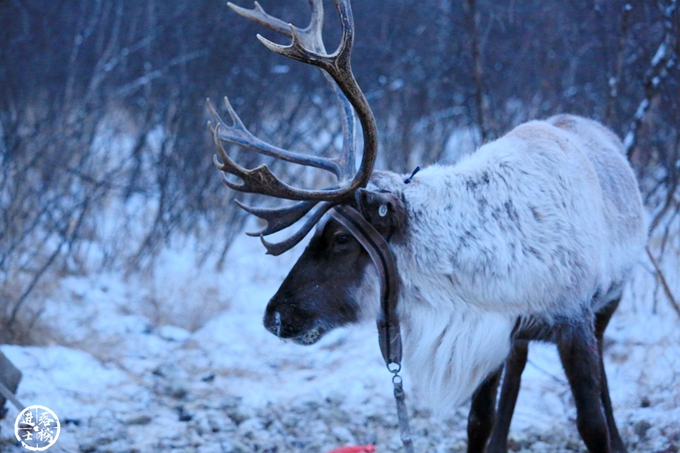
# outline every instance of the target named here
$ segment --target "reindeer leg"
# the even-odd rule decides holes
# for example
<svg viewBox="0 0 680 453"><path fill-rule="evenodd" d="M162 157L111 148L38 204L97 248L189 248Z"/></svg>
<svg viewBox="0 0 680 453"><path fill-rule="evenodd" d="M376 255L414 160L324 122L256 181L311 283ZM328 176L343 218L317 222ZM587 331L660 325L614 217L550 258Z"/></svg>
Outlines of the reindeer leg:
<svg viewBox="0 0 680 453"><path fill-rule="evenodd" d="M506 361L502 387L498 407L498 413L489 444L486 453L507 453L507 441L512 418L521 383L521 376L526 364L528 351L528 341L516 340L510 355Z"/></svg>
<svg viewBox="0 0 680 453"><path fill-rule="evenodd" d="M484 453L486 444L494 425L497 388L499 383L503 368L501 366L497 371L489 375L476 390L472 398L467 428L468 438L468 442L467 453Z"/></svg>
<svg viewBox="0 0 680 453"><path fill-rule="evenodd" d="M595 328L595 333L597 340L600 359L601 379L601 397L610 436L611 448L613 453L628 453L624 445L619 433L614 419L613 412L603 360L603 338L604 332L612 316L619 304L620 300L618 299L608 305L596 315Z"/></svg>
<svg viewBox="0 0 680 453"><path fill-rule="evenodd" d="M576 323L571 319L557 327L556 341L560 358L572 391L577 411L577 424L578 430L590 453L610 453L609 435L607 421L603 411L601 398L602 394L601 379L601 361L594 327L591 317L585 316L583 321Z"/></svg>

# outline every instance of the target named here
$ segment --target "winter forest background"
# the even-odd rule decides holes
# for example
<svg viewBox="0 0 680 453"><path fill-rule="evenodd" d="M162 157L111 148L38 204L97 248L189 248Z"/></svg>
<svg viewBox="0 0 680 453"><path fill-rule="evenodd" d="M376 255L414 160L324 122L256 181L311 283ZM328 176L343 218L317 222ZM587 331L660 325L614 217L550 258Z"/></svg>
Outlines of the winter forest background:
<svg viewBox="0 0 680 453"><path fill-rule="evenodd" d="M162 355L203 335L208 342L215 322L258 296L247 318L257 326L269 292L243 289L249 285L275 289L293 258L262 259L262 247L240 235L249 219L234 204L211 160L214 148L206 127L205 97L218 100L226 94L250 131L280 147L320 154L335 154L340 143L341 129L332 94L317 71L270 53L254 37L258 32L280 43L283 39L232 13L223 1L189 0L0 0L0 340L9 359L25 364L31 354L73 351L87 353L94 370L119 365L138 380L139 389L153 387L150 398L163 407L141 426L157 426L157 415L181 412L201 399L192 383L181 397L154 387L173 372L191 380L190 371L162 372ZM507 0L362 0L353 3L357 31L352 68L378 120L380 146L378 168L408 173L417 165L452 161L524 121L567 111L600 120L622 137L639 181L650 220L649 256L642 257L634 294L638 299L626 322L660 316L672 332L680 330L680 72L680 13L676 0L626 2L617 0ZM313 447L282 440L269 450L257 433L274 438L265 422L244 435L242 424L261 417L256 403L243 421L229 415L234 431L225 430L217 451L315 451L333 448L329 441ZM632 451L677 452L680 447L680 426L671 420L660 429L632 409L624 432L643 443L630 445ZM95 437L91 410L71 425L74 451L100 451L103 444L125 448L198 449L214 441L187 445L139 443L140 433L127 431L85 444L80 429ZM655 339L668 343L659 375L669 377L666 402L677 409L680 404L678 336ZM155 333L172 344L145 364L132 365L114 351ZM300 26L308 23L309 6L303 0L261 1L268 12ZM331 49L340 37L334 7L328 1L324 40ZM341 435L331 429L327 437L339 444L364 441L356 427ZM308 174L273 163L275 171L293 181L309 181ZM198 423L199 413L231 409L197 407L185 422ZM219 365L209 360L196 379L205 378ZM259 157L242 152L239 161L253 167ZM574 432L565 434L574 449L583 448ZM286 351L303 361L306 353L285 344ZM537 436L525 447L540 451L535 442L552 442ZM656 328L653 323L630 328L637 333ZM390 399L385 399L385 417L393 417ZM629 360L626 369L644 365L642 359ZM124 328L119 327L132 319L144 326ZM31 373L19 365L30 390ZM11 425L2 424L3 437L11 436ZM284 430L282 439L305 437ZM350 336L328 340L353 344ZM455 443L437 451L459 451ZM108 391L125 385L114 379ZM258 378L238 375L246 384ZM261 266L282 267L265 273ZM423 411L415 420L430 420ZM568 392L559 396L568 405Z"/></svg>

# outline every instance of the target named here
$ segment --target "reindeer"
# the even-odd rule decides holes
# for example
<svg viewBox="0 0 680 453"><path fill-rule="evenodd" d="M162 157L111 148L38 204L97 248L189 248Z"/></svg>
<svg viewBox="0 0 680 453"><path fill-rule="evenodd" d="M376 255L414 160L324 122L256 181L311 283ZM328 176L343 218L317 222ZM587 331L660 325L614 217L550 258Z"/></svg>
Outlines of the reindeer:
<svg viewBox="0 0 680 453"><path fill-rule="evenodd" d="M555 342L575 400L579 433L591 453L626 452L614 420L602 358L602 334L621 297L623 285L647 239L640 192L619 138L599 123L567 114L521 125L452 166L432 165L411 176L373 170L377 149L377 131L374 116L352 73L350 59L355 30L349 0L334 0L343 30L337 51L328 54L322 40L322 0L310 0L312 15L310 25L302 30L267 14L258 3L250 10L228 4L238 13L292 39L289 46L278 45L258 35L258 40L275 53L319 67L338 95L343 116L343 152L336 158L322 158L284 150L257 139L247 130L225 97L232 125L226 124L208 101L214 123L209 123L219 155L214 158L227 186L239 192L254 193L298 202L290 207L260 208L238 204L250 213L267 221L267 226L258 233L269 254L280 255L301 241L316 226L309 244L265 309L264 326L275 335L303 344L312 344L332 329L365 319L381 319L379 275L365 248L333 213L338 208L356 210L387 242L398 272L398 302L396 314L402 327L405 363L415 381L438 407L448 409L473 396L468 422L469 452L503 452L530 340ZM338 184L319 190L295 188L278 179L265 165L247 170L227 155L222 142L245 146L252 151L333 173ZM309 214L299 230L281 243L271 243L262 238L296 224ZM363 152L359 169L355 171L355 112L363 134ZM504 362L506 369L496 421L495 400Z"/></svg>

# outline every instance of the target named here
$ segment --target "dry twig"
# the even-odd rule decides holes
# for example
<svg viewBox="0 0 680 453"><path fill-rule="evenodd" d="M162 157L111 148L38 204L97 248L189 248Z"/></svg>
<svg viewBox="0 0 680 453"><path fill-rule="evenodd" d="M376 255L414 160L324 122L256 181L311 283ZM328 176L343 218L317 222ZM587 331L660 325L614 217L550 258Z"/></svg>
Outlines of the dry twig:
<svg viewBox="0 0 680 453"><path fill-rule="evenodd" d="M666 295L671 305L678 315L680 317L680 306L676 300L670 288L663 272L655 258L653 256L649 248L650 247L646 247L646 251L655 269L656 274L660 281Z"/></svg>

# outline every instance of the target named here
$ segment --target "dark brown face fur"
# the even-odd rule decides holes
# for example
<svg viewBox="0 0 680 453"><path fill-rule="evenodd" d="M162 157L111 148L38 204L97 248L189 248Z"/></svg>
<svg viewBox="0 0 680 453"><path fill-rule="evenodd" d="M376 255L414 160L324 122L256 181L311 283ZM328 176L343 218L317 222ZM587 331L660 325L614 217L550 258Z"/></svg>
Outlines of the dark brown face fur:
<svg viewBox="0 0 680 453"><path fill-rule="evenodd" d="M370 262L369 256L349 232L337 222L331 218L321 232L317 232L266 308L264 324L269 331L281 338L290 339L301 344L312 344L319 340L325 333L335 328L358 321L359 315L359 304L353 297L354 290L360 283L366 267Z"/></svg>
<svg viewBox="0 0 680 453"><path fill-rule="evenodd" d="M263 324L272 333L282 338L289 338L300 344L313 344L330 330L359 320L360 304L355 298L358 294L366 294L358 290L367 267L371 264L369 255L349 232L336 221L331 219L315 235L267 307ZM404 232L407 215L403 202L399 197L387 192L377 192L366 189L358 189L356 196L356 207L368 222L372 224L381 235L398 240L400 231ZM387 207L387 213L379 214L381 205Z"/></svg>

